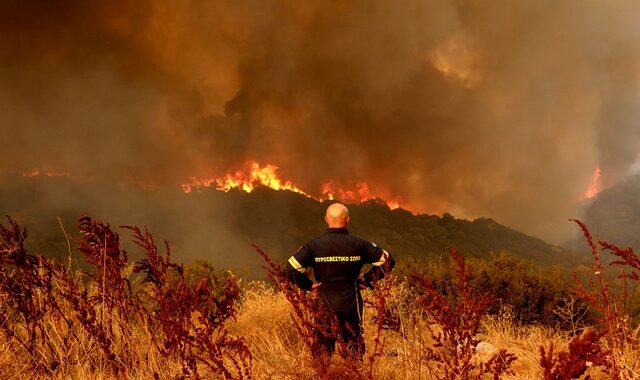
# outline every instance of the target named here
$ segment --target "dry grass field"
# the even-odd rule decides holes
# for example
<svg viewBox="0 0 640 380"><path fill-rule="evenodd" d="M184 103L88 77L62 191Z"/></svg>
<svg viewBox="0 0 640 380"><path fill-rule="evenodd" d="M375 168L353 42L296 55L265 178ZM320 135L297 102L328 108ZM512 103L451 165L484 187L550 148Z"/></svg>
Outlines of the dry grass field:
<svg viewBox="0 0 640 380"><path fill-rule="evenodd" d="M608 249L618 256L631 282L637 282L638 257L632 252L592 242L585 227L588 242L594 249L594 274L591 287L576 287L575 294L589 304L597 317L591 326L577 326L573 330L519 322L507 307L494 314L487 312L495 299L472 288L463 256L452 252L453 275L451 293L444 295L424 273L407 275L401 272L378 283L376 291L365 290L364 328L367 351L362 361L340 355L340 349L328 360L313 360L311 353L314 294L301 292L284 281L282 267L267 258L266 270L275 284L262 282L245 283L229 274L190 272L171 261L169 247L158 248L149 232L132 227L133 240L145 251L146 259L131 264L119 246L119 237L106 224L86 218L79 221L80 239L76 245L86 261L96 269L86 274L65 264L27 253L23 245L27 233L11 221L0 229L0 378L108 379L117 378L148 379L198 378L233 379L542 379L599 378L628 379L640 378L640 354L637 326L635 330L622 306L624 300L609 289L606 280L598 274L600 249Z"/></svg>
<svg viewBox="0 0 640 380"><path fill-rule="evenodd" d="M309 379L322 378L314 370L310 352L299 340L290 316L292 310L283 294L262 286L257 286L247 294L233 331L245 336L254 356L254 373L256 378L289 379ZM436 372L438 366L425 360L424 349L433 344L427 332L427 317L414 319L415 305L402 304L403 294L409 290L401 285L393 286L390 302L403 319L401 332L386 330L382 331L383 348L382 356L375 358L372 370L369 365L376 327L371 318L377 312L370 306L365 309L365 335L368 352L359 370L363 378L386 379L426 379L439 378ZM479 363L486 360L502 348L516 355L518 359L512 364L510 373L503 375L503 379L542 379L542 369L539 363L539 347L552 344L560 350L566 350L570 337L566 334L546 328L517 326L507 315L497 318L484 318L481 325L480 344L473 359ZM326 378L339 379L347 366L339 355L332 357L332 374ZM600 370L592 369L590 373L600 375ZM358 378L349 373L345 378Z"/></svg>

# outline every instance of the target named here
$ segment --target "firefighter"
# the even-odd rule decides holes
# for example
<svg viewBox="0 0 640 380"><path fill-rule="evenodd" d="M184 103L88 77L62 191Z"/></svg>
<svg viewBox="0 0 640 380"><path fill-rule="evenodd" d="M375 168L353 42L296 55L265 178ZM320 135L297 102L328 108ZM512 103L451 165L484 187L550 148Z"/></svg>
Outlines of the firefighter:
<svg viewBox="0 0 640 380"><path fill-rule="evenodd" d="M375 282L383 278L396 263L389 253L373 243L350 234L346 228L350 221L349 213L347 207L339 203L333 203L326 209L325 220L328 228L324 234L307 242L289 259L289 275L301 289L317 292L324 303L326 309L336 317L341 337L346 344L349 354L354 355L361 360L365 350L362 332L362 322L363 303L361 291L367 288L373 289ZM314 349L313 356L331 354L335 348L336 338L317 331L317 345ZM372 268L363 275L359 274L365 264L371 264ZM306 275L306 268L312 268L315 282Z"/></svg>

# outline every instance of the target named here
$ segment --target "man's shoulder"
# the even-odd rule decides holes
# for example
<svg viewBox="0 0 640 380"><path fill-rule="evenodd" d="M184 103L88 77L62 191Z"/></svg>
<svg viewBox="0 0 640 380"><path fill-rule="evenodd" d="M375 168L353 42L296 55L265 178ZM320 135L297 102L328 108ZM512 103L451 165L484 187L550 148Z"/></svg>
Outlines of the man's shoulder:
<svg viewBox="0 0 640 380"><path fill-rule="evenodd" d="M348 234L348 239L349 239L362 244L370 244L372 243L368 240L356 235L350 234Z"/></svg>
<svg viewBox="0 0 640 380"><path fill-rule="evenodd" d="M310 241L312 241L316 244L321 244L325 243L329 241L333 241L337 239L343 242L350 244L361 246L371 245L372 244L369 240L362 238L347 231L337 234L336 233L326 232L323 234L318 236Z"/></svg>
<svg viewBox="0 0 640 380"><path fill-rule="evenodd" d="M350 245L356 245L360 247L365 247L370 246L377 247L376 244L368 240L352 234L346 230L340 233L332 233L331 231L327 231L322 234L315 237L307 241L305 245L310 248L321 247L329 243L338 239L344 243L348 243Z"/></svg>
<svg viewBox="0 0 640 380"><path fill-rule="evenodd" d="M322 234L314 237L308 240L303 246L310 248L316 247L319 244L321 244L329 238L326 233Z"/></svg>
<svg viewBox="0 0 640 380"><path fill-rule="evenodd" d="M368 250L373 249L373 251L382 251L384 250L380 247L374 242L370 240L359 237L360 236L351 235L351 238L361 247Z"/></svg>
<svg viewBox="0 0 640 380"><path fill-rule="evenodd" d="M325 232L312 238L307 241L307 244L312 244L325 239L330 238L329 234Z"/></svg>
<svg viewBox="0 0 640 380"><path fill-rule="evenodd" d="M359 238L351 234L346 230L340 233L335 233L328 230L323 233L312 238L308 240L306 244L310 244L310 245L324 242L338 238L355 239L360 240Z"/></svg>

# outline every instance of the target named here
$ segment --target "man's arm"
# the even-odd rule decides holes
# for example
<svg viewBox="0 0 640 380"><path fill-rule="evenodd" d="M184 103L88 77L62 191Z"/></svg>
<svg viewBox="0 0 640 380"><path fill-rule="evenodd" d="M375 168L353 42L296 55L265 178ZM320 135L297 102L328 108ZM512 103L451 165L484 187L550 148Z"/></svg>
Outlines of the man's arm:
<svg viewBox="0 0 640 380"><path fill-rule="evenodd" d="M304 290L311 290L313 283L308 277L305 272L305 268L296 260L295 256L292 256L289 260L288 271L289 279L293 282L299 287Z"/></svg>
<svg viewBox="0 0 640 380"><path fill-rule="evenodd" d="M315 291L320 285L320 283L311 281L306 273L306 268L312 267L314 263L313 245L309 241L308 243L298 249L289 259L289 271L288 269L289 280L298 285L301 289Z"/></svg>
<svg viewBox="0 0 640 380"><path fill-rule="evenodd" d="M394 258L385 250L383 250L372 243L368 243L371 245L367 249L367 257L369 258L369 262L373 267L365 273L362 279L361 284L366 287L373 288L374 283L382 279L392 270L396 263Z"/></svg>

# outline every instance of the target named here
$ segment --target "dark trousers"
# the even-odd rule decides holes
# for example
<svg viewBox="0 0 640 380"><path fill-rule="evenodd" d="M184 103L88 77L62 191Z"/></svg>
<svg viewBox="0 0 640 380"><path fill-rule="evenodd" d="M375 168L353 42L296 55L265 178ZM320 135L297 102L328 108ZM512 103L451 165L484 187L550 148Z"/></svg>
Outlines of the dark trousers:
<svg viewBox="0 0 640 380"><path fill-rule="evenodd" d="M318 328L316 331L316 341L314 345L313 352L314 357L325 355L331 355L335 350L336 342L339 340L345 344L346 352L340 352L344 356L351 356L361 360L365 351L365 347L359 315L356 309L352 311L333 311L332 318L326 318L318 323Z"/></svg>

